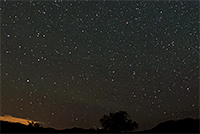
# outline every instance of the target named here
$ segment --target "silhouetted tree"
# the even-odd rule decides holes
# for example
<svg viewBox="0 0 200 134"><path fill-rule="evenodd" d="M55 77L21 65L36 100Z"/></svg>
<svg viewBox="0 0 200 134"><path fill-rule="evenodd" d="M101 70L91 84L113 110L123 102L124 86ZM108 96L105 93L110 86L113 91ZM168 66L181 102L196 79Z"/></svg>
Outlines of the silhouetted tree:
<svg viewBox="0 0 200 134"><path fill-rule="evenodd" d="M33 127L38 127L36 128L43 127L38 123L33 122L35 121L30 122L28 121L29 124L27 125Z"/></svg>
<svg viewBox="0 0 200 134"><path fill-rule="evenodd" d="M132 121L132 120L127 118L128 116L129 118L129 116L126 111L121 111L114 113L110 113L109 117L108 115L104 115L100 120L101 123L103 128L109 131L114 132L132 132L134 130L138 128L138 124L137 123Z"/></svg>

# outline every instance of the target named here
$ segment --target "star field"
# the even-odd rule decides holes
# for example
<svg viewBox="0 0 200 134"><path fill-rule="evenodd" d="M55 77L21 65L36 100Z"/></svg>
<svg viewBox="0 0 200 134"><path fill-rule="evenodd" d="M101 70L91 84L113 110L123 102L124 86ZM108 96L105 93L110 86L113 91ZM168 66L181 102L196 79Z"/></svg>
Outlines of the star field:
<svg viewBox="0 0 200 134"><path fill-rule="evenodd" d="M1 10L1 115L10 115L22 118L27 118L44 122L44 126L49 126L60 129L73 127L96 128L100 127L99 119L105 114L122 110L127 111L131 118L139 124L139 130L149 129L156 125L162 121L186 118L199 118L199 37L199 3L195 1L188 2L184 1L177 2L173 1L164 2L124 1L101 2L93 1L41 1L17 2L4 0L1 4L0 12Z"/></svg>

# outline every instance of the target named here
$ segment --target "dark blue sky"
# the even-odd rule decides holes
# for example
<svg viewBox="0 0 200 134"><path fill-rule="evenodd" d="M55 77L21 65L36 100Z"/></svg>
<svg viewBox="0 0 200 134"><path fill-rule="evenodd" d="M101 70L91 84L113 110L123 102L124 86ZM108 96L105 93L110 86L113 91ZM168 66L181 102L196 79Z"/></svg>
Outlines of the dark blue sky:
<svg viewBox="0 0 200 134"><path fill-rule="evenodd" d="M1 5L1 115L9 115L20 118L27 118L44 122L44 126L49 126L62 129L74 127L97 128L100 126L99 119L105 114L122 110L127 111L131 118L139 124L139 130L149 129L162 121L189 118L199 118L199 42L199 27L198 23L199 13L199 3L196 1L188 2L184 1L176 2L172 1L168 2L164 2L124 1L116 2L55 1L48 2L40 1L23 2L3 1Z"/></svg>

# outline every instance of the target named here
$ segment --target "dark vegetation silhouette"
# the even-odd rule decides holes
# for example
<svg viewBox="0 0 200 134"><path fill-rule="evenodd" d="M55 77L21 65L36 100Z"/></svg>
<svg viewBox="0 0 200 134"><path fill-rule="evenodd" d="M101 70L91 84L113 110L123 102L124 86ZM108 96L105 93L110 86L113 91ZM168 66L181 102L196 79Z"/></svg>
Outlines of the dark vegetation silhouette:
<svg viewBox="0 0 200 134"><path fill-rule="evenodd" d="M39 123L31 122L30 121L28 125L24 125L19 123L13 123L4 121L0 121L0 133L105 133L124 132L133 132L131 131L138 127L138 125L134 124L131 119L127 119L127 113L123 111L120 112L112 113L108 116L109 115L104 115L100 120L101 122L106 124L110 124L110 126L109 125L105 125L105 127L109 126L107 129L88 129L73 127L75 128L61 130L57 130L53 128L45 128L41 125ZM133 133L199 133L199 119L192 119L188 118L190 119L186 119L174 121L170 120L170 121L163 122L159 124L155 127L149 130L142 131ZM112 126L110 123L105 123L105 121L109 121L112 122ZM107 119L112 116L112 119ZM115 128L116 126L120 128ZM116 117L113 116L115 115Z"/></svg>
<svg viewBox="0 0 200 134"><path fill-rule="evenodd" d="M28 121L29 125L28 123L28 126L40 128L40 127L44 127L38 123L36 123L33 121Z"/></svg>
<svg viewBox="0 0 200 134"><path fill-rule="evenodd" d="M127 113L126 111L120 111L115 113L111 113L108 115L104 115L100 120L101 123L103 128L110 132L134 132L132 131L138 128L138 124L135 122L134 122L130 119L127 118L130 117Z"/></svg>

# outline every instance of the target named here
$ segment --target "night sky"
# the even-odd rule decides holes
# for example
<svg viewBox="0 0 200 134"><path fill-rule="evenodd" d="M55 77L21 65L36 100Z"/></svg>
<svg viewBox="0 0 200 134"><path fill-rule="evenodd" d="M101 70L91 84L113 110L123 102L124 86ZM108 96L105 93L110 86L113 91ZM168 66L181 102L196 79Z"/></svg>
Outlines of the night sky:
<svg viewBox="0 0 200 134"><path fill-rule="evenodd" d="M136 121L139 125L139 130L150 129L161 122L169 120L175 120L187 118L199 118L199 37L199 1L181 1L177 2L173 1L164 2L130 1L114 1L110 2L100 1L30 1L26 2L22 1L9 1L3 0L1 4L1 105L1 116L10 115L14 117L34 120L43 122L43 126L48 126L60 129L76 127L89 128L99 128L100 124L99 119L105 114L122 110L127 112L133 121Z"/></svg>

